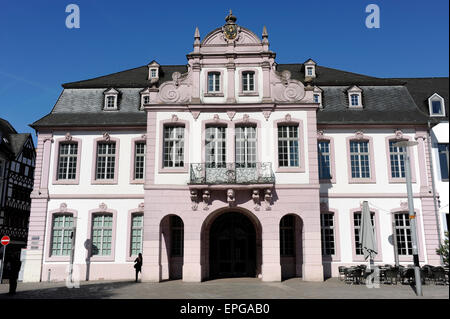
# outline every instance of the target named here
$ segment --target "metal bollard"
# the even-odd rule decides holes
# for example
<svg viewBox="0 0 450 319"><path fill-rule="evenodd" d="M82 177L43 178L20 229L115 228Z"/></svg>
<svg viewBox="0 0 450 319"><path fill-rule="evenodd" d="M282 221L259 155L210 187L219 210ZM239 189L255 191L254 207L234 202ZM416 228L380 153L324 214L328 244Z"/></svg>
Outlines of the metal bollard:
<svg viewBox="0 0 450 319"><path fill-rule="evenodd" d="M48 269L48 277L47 281L50 282L51 273L51 269Z"/></svg>

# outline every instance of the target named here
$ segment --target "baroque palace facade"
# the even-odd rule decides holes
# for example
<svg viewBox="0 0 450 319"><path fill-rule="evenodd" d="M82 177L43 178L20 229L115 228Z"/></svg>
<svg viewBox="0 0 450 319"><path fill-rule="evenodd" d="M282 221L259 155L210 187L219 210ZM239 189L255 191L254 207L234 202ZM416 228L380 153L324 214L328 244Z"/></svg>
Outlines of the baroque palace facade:
<svg viewBox="0 0 450 319"><path fill-rule="evenodd" d="M398 140L414 140L420 143L412 149L412 172L415 210L417 215L420 258L422 264L440 264L440 258L435 252L442 230L441 217L434 209L427 139L430 114L422 112L403 79L382 79L319 66L311 59L301 64L276 64L274 52L269 49L268 33L265 26L261 38L238 24L230 12L224 25L210 32L202 40L196 28L192 52L187 55L188 65L159 65L155 60L144 66L88 80L64 84L62 93L50 114L32 124L38 133L37 160L23 281L66 280L68 264L73 261L74 271L83 280L134 278L133 261L138 253L143 253L142 280L155 281L178 278L193 282L224 277L258 277L265 281L279 281L290 276L320 282L327 276L336 276L338 266L363 263L359 232L362 202L367 200L371 209L378 248L375 263L394 263L393 231L396 235L400 263L413 263L406 191L403 150L392 146ZM441 110L445 112L448 102L441 98Z"/></svg>

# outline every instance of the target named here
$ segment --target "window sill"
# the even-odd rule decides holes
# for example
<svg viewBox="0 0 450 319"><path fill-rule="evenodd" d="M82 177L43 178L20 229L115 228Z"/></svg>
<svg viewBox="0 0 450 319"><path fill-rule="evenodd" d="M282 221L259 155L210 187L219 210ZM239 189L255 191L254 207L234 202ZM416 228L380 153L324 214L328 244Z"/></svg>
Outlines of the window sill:
<svg viewBox="0 0 450 319"><path fill-rule="evenodd" d="M46 257L45 261L48 262L70 262L70 256L48 256L50 257Z"/></svg>
<svg viewBox="0 0 450 319"><path fill-rule="evenodd" d="M91 256L89 260L91 261L89 262L114 262L115 260L114 256L103 256L99 257L95 256Z"/></svg>
<svg viewBox="0 0 450 319"><path fill-rule="evenodd" d="M392 184L404 184L406 183L406 179L404 178L391 179L393 178L389 179L389 183ZM412 179L411 183L416 183L416 180L414 179Z"/></svg>
<svg viewBox="0 0 450 319"><path fill-rule="evenodd" d="M333 178L329 178L331 179L319 179L319 183L322 184L335 184L336 182L337 181Z"/></svg>
<svg viewBox="0 0 450 319"><path fill-rule="evenodd" d="M349 184L376 184L376 180L372 179L350 179L349 182Z"/></svg>
<svg viewBox="0 0 450 319"><path fill-rule="evenodd" d="M247 92L239 92L239 96L241 97L250 96L259 96L259 93L256 91L251 91Z"/></svg>
<svg viewBox="0 0 450 319"><path fill-rule="evenodd" d="M91 183L93 185L113 185L118 184L117 180L92 180Z"/></svg>
<svg viewBox="0 0 450 319"><path fill-rule="evenodd" d="M143 179L136 180L132 179L134 180L130 180L130 184L144 184L145 182L145 180Z"/></svg>
<svg viewBox="0 0 450 319"><path fill-rule="evenodd" d="M275 173L304 173L305 171L306 170L302 167L277 167Z"/></svg>
<svg viewBox="0 0 450 319"><path fill-rule="evenodd" d="M188 167L186 166L182 167L172 168L163 168L165 167L159 168L158 173L162 174L171 173L188 173Z"/></svg>
<svg viewBox="0 0 450 319"><path fill-rule="evenodd" d="M75 180L55 180L51 183L54 185L77 185L79 184L79 180L77 179Z"/></svg>
<svg viewBox="0 0 450 319"><path fill-rule="evenodd" d="M220 92L216 93L211 93L212 92L208 93L204 93L204 97L224 97L224 94Z"/></svg>

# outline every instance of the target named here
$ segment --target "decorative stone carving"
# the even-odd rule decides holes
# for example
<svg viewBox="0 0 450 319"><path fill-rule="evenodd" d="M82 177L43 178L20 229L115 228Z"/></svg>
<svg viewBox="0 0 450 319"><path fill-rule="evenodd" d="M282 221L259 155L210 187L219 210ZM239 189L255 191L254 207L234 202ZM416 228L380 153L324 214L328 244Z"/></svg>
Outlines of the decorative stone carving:
<svg viewBox="0 0 450 319"><path fill-rule="evenodd" d="M138 205L138 210L142 212L144 211L144 203L143 202Z"/></svg>
<svg viewBox="0 0 450 319"><path fill-rule="evenodd" d="M254 206L255 211L259 211L260 209L260 198L259 191L260 190L257 189L253 190L252 194L252 198L254 202L255 206L255 208Z"/></svg>
<svg viewBox="0 0 450 319"><path fill-rule="evenodd" d="M243 123L247 123L251 120L250 119L248 114L244 114L243 117Z"/></svg>
<svg viewBox="0 0 450 319"><path fill-rule="evenodd" d="M179 119L177 115L175 114L173 114L171 118L172 123L173 122L177 122Z"/></svg>
<svg viewBox="0 0 450 319"><path fill-rule="evenodd" d="M285 117L285 121L287 122L291 122L292 120L292 118L290 114L286 114Z"/></svg>
<svg viewBox="0 0 450 319"><path fill-rule="evenodd" d="M194 120L197 120L200 114L200 111L191 111L192 117L193 115Z"/></svg>
<svg viewBox="0 0 450 319"><path fill-rule="evenodd" d="M404 211L408 210L408 202L401 201L400 204L401 209L406 210Z"/></svg>
<svg viewBox="0 0 450 319"><path fill-rule="evenodd" d="M203 198L204 205L203 210L207 210L209 209L208 207L210 199L210 194L209 190L203 190L202 198Z"/></svg>
<svg viewBox="0 0 450 319"><path fill-rule="evenodd" d="M291 79L291 74L287 69L282 72L272 71L271 78L272 79L271 84L272 95L276 101L285 102L290 102L299 101L303 99L305 95L305 89L303 83L297 80Z"/></svg>
<svg viewBox="0 0 450 319"><path fill-rule="evenodd" d="M198 208L198 191L196 190L191 190L190 192L190 196L192 204L191 208L192 208L193 211L196 211Z"/></svg>
<svg viewBox="0 0 450 319"><path fill-rule="evenodd" d="M48 141L50 141L52 144L54 141L55 140L51 137L46 137L48 138L44 138L43 141L44 143Z"/></svg>
<svg viewBox="0 0 450 319"><path fill-rule="evenodd" d="M317 139L319 139L323 138L324 134L324 131L322 130L318 130L317 133Z"/></svg>
<svg viewBox="0 0 450 319"><path fill-rule="evenodd" d="M396 130L394 134L395 134L396 139L403 139L403 132L400 130Z"/></svg>
<svg viewBox="0 0 450 319"><path fill-rule="evenodd" d="M358 130L360 131L355 132L355 138L359 140L361 140L365 138L364 134L362 130Z"/></svg>
<svg viewBox="0 0 450 319"><path fill-rule="evenodd" d="M227 192L227 201L230 207L234 205L235 203L235 193L233 189L228 189Z"/></svg>
<svg viewBox="0 0 450 319"><path fill-rule="evenodd" d="M107 205L105 203L101 203L100 205L99 203L99 208L102 210L107 210Z"/></svg>
<svg viewBox="0 0 450 319"><path fill-rule="evenodd" d="M264 117L265 117L265 118L267 122L270 116L272 111L270 110L265 110L262 112Z"/></svg>
<svg viewBox="0 0 450 319"><path fill-rule="evenodd" d="M425 141L426 139L426 134L422 133L417 133L415 136L415 140L423 139L421 140Z"/></svg>
<svg viewBox="0 0 450 319"><path fill-rule="evenodd" d="M65 140L68 141L72 141L72 135L69 133L71 132L67 132L65 135Z"/></svg>
<svg viewBox="0 0 450 319"><path fill-rule="evenodd" d="M105 132L103 134L103 139L107 141L108 143L110 141L110 137L109 133Z"/></svg>
<svg viewBox="0 0 450 319"><path fill-rule="evenodd" d="M146 137L146 134L142 134L141 137L142 139L146 139L147 135Z"/></svg>
<svg viewBox="0 0 450 319"><path fill-rule="evenodd" d="M60 212L64 212L63 213L67 212L67 204L65 203L61 203L60 206Z"/></svg>
<svg viewBox="0 0 450 319"><path fill-rule="evenodd" d="M175 71L172 75L172 81L165 82L160 86L158 96L157 94L156 102L171 103L185 103L189 101L191 97L192 90L191 89L191 72L183 74Z"/></svg>
<svg viewBox="0 0 450 319"><path fill-rule="evenodd" d="M269 189L266 189L265 191L264 198L266 205L265 210L271 210L272 193L273 192Z"/></svg>
<svg viewBox="0 0 450 319"><path fill-rule="evenodd" d="M220 119L218 114L214 114L213 119L215 122L218 122Z"/></svg>
<svg viewBox="0 0 450 319"><path fill-rule="evenodd" d="M233 119L236 113L236 111L227 111L227 114L230 120L234 120Z"/></svg>

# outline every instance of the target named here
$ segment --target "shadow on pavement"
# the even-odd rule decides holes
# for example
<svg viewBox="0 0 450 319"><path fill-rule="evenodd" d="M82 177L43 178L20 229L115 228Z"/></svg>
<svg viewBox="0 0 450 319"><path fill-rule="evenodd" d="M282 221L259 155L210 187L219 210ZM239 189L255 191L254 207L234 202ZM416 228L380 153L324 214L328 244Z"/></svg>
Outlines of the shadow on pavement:
<svg viewBox="0 0 450 319"><path fill-rule="evenodd" d="M115 295L114 290L123 288L132 285L136 285L135 281L124 281L120 282L94 283L81 282L79 288L67 288L66 286L60 287L52 287L40 289L21 290L20 283L15 295L8 295L8 293L0 293L0 299L97 299L110 298Z"/></svg>

